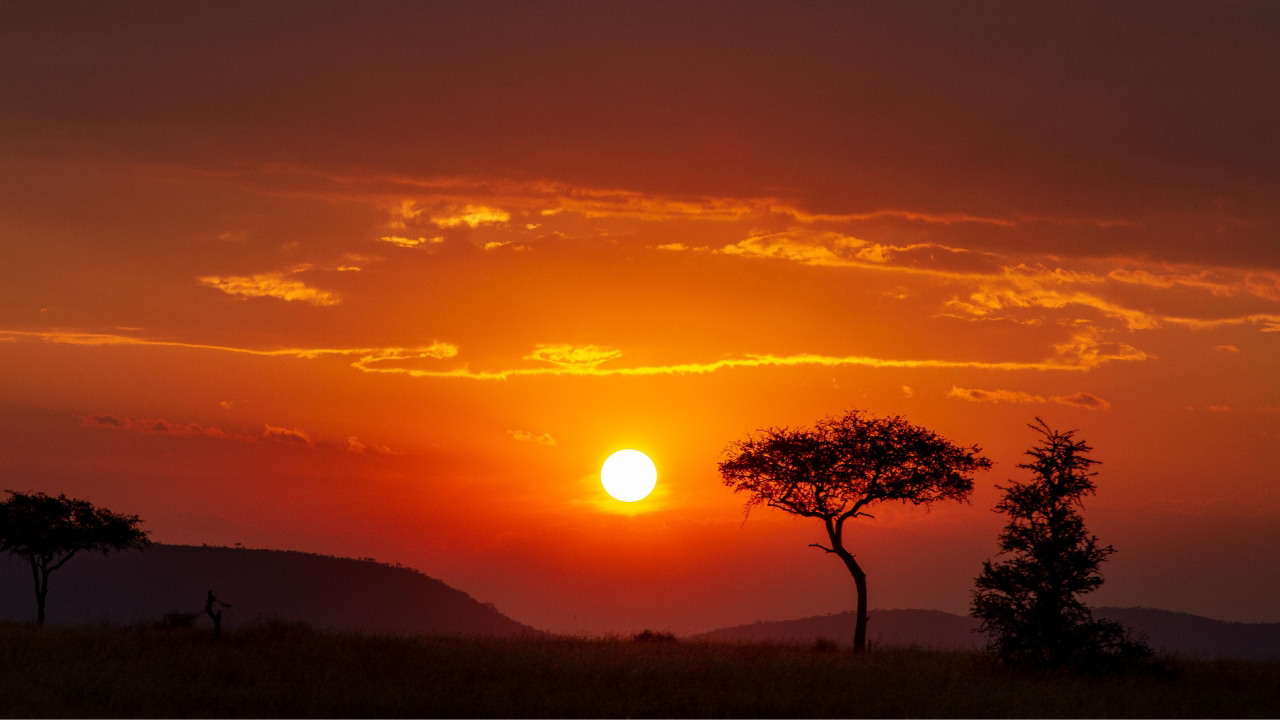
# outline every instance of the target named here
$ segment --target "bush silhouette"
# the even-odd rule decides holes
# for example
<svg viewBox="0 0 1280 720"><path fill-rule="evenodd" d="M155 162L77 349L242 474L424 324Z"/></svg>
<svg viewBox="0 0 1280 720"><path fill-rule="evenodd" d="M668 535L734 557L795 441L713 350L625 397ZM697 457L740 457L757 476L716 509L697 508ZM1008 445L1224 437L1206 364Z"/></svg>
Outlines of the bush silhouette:
<svg viewBox="0 0 1280 720"><path fill-rule="evenodd" d="M638 642L674 642L678 639L672 632L653 631L647 629L634 635L633 639Z"/></svg>
<svg viewBox="0 0 1280 720"><path fill-rule="evenodd" d="M1099 463L1087 455L1093 448L1074 438L1074 431L1055 432L1038 418L1031 428L1043 436L1040 443L1026 452L1033 460L1017 466L1032 471L1032 480L1003 487L1004 497L994 510L1009 515L1010 521L999 537L1000 552L1012 556L998 563L986 562L975 583L972 612L990 638L989 648L1002 663L1020 667L1056 668L1067 666L1083 667L1151 655L1146 645L1129 639L1122 624L1095 619L1079 597L1096 589L1104 583L1098 566L1116 550L1110 546L1099 546L1097 538L1088 534L1080 513L1083 496L1095 493L1092 466Z"/></svg>

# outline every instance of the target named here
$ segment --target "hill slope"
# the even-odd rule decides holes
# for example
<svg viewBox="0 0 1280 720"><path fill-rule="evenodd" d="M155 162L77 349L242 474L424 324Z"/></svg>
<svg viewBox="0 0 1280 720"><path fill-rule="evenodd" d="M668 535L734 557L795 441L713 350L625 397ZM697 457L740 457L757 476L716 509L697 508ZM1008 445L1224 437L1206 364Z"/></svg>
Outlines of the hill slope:
<svg viewBox="0 0 1280 720"><path fill-rule="evenodd" d="M1221 621L1188 614L1147 608L1098 607L1094 609L1095 616L1117 621L1146 636L1153 648L1203 657L1227 656L1263 658L1280 658L1280 623L1240 623ZM868 622L868 640L875 645L914 645L937 648L978 648L984 646L985 638L975 631L978 625L974 618L933 610L895 609L870 611ZM811 642L821 637L843 643L852 643L855 623L853 612L788 621L764 622L719 629L693 637L721 641L772 641Z"/></svg>
<svg viewBox="0 0 1280 720"><path fill-rule="evenodd" d="M155 544L145 552L77 556L51 576L47 608L49 622L101 622L125 623L155 621L168 612L202 612L208 589L235 607L225 611L224 624L228 627L264 616L307 622L319 627L370 632L473 634L505 636L540 632L502 615L496 609L415 570L368 561L288 551ZM0 560L0 619L32 620L35 602L29 566L14 559Z"/></svg>

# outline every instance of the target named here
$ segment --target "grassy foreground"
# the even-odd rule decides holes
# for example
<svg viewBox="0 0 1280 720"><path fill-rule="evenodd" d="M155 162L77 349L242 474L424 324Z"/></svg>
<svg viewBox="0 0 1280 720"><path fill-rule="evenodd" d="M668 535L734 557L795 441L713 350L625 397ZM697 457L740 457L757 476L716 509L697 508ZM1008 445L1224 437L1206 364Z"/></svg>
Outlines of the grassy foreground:
<svg viewBox="0 0 1280 720"><path fill-rule="evenodd" d="M620 716L1041 717L1275 717L1280 714L1280 663L1166 659L1163 671L1094 678L1036 676L995 670L973 653L893 649L861 654L797 645L739 645L560 638L496 639L433 637L402 638L313 631L299 626L269 625L233 630L214 644L205 632L180 629L0 625L0 715L25 717L202 716L312 717L430 716Z"/></svg>

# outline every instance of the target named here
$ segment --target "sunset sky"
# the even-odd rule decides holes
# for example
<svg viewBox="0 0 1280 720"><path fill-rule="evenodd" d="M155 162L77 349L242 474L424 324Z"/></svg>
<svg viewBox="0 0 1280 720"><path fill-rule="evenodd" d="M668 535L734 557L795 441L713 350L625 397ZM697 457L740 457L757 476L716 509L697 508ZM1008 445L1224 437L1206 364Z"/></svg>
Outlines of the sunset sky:
<svg viewBox="0 0 1280 720"><path fill-rule="evenodd" d="M993 458L970 503L916 510L889 506L857 521L848 543L869 575L871 608L916 607L966 612L973 578L995 551L997 484L1016 477L1034 416L1089 440L1103 464L1085 516L1092 532L1118 549L1091 604L1158 607L1230 620L1280 622L1280 5L1259 2L925 3L250 3L6 4L0 11L0 478L5 489L63 492L142 517L154 541L290 549L405 563L541 629L575 632L690 631L851 610L854 586L838 561L806 545L824 538L815 522L744 506L716 474L726 445L761 427L802 425L855 408L906 418ZM598 482L601 462L623 447L647 452L660 473L654 495L631 505L609 499Z"/></svg>

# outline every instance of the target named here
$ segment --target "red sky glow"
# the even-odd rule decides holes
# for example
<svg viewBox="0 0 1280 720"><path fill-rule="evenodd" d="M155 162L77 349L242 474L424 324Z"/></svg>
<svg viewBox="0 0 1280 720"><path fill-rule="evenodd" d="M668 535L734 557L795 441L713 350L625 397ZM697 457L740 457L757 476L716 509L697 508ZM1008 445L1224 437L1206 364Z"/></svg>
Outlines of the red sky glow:
<svg viewBox="0 0 1280 720"><path fill-rule="evenodd" d="M729 443L762 426L806 424L852 408L902 416L993 458L969 505L885 509L858 522L849 543L870 576L871 606L967 610L972 579L995 550L997 484L1015 476L1033 416L1080 433L1103 463L1086 516L1092 531L1117 548L1093 604L1158 607L1231 620L1280 622L1280 177L1280 7L1258 3L887 3L883 5L670 3L218 3L9 5L0 10L0 469L6 488L67 493L143 517L155 541L294 549L399 562L420 569L537 628L569 632L691 631L850 610L854 589L841 565L814 548L819 527L766 509L751 512L720 483L715 466ZM622 447L645 451L659 468L655 494L633 505L609 499L598 482L600 463Z"/></svg>

